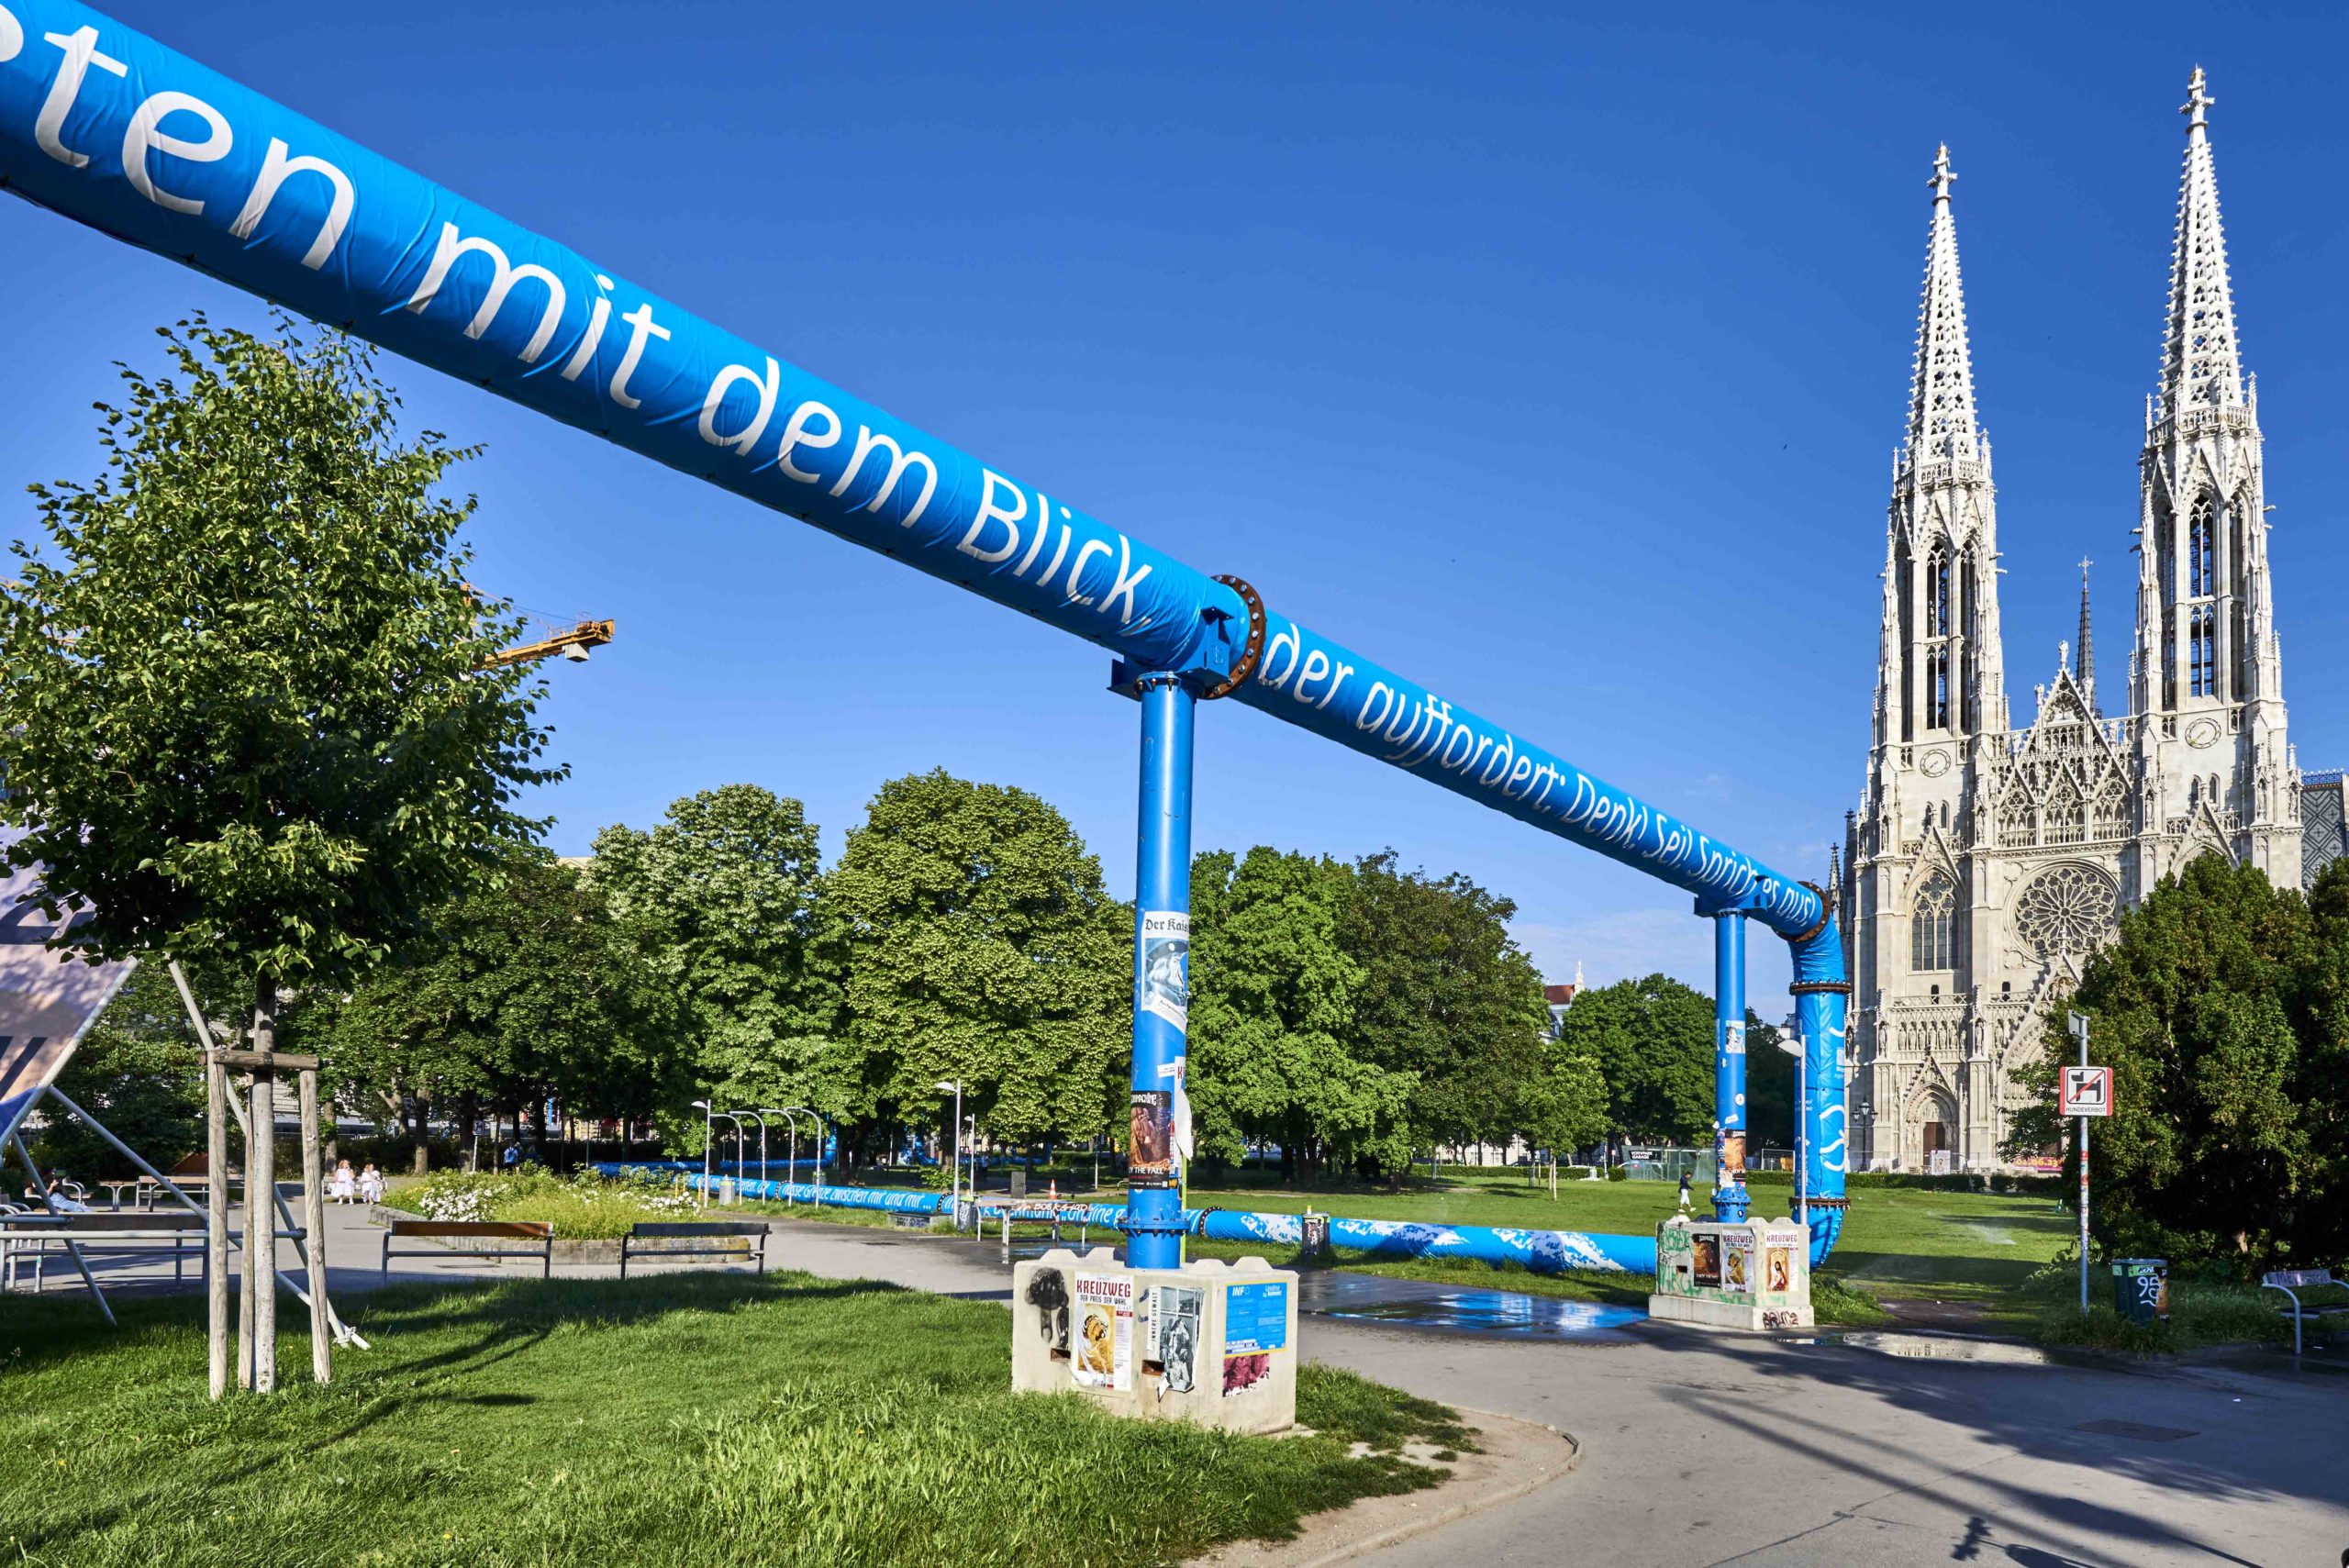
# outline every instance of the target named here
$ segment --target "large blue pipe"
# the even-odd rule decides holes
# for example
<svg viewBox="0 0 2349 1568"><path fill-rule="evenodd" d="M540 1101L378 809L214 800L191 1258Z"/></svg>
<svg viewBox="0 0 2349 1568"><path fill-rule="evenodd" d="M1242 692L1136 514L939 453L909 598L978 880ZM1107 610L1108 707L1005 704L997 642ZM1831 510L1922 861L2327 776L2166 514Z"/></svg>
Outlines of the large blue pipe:
<svg viewBox="0 0 2349 1568"><path fill-rule="evenodd" d="M1262 612L1252 594L1216 580L714 326L554 242L488 212L72 0L0 0L0 184L77 221L187 264L1116 651L1139 670L1179 673L1211 689L1237 672L1240 700L1760 920L1794 944L1810 1061L1814 1196L1841 1199L1843 989L1840 941L1821 895L1497 725L1292 621ZM1813 1226L1820 1256L1840 1217L1828 1209Z"/></svg>
<svg viewBox="0 0 2349 1568"><path fill-rule="evenodd" d="M1186 1062L1193 745L1196 696L1179 673L1152 672L1132 683L1141 711L1128 1198L1132 1218L1128 1262L1136 1268L1173 1269L1182 1262L1180 1156L1174 1146L1174 1118Z"/></svg>
<svg viewBox="0 0 2349 1568"><path fill-rule="evenodd" d="M1442 1257L1521 1266L1536 1273L1582 1272L1653 1273L1656 1246L1653 1236L1622 1236L1557 1230L1331 1218L1331 1241L1338 1248L1386 1258ZM952 1201L942 1194L743 1179L734 1185L746 1197L909 1213L948 1214ZM1303 1243L1301 1218L1291 1214L1185 1207L1167 1216L1176 1233L1219 1240L1295 1246ZM1144 1268L1137 1253L1143 1236L1125 1206L1068 1202L1052 1206L1061 1221L1129 1232L1129 1262ZM647 1167L674 1169L692 1188L717 1184L696 1169L679 1165ZM983 1198L977 1206L983 1215L998 1211L1006 1205ZM1031 1218L1047 1200L1028 1199L1019 1206ZM595 1167L605 1174L618 1174L629 1167L606 1162Z"/></svg>
<svg viewBox="0 0 2349 1568"><path fill-rule="evenodd" d="M1746 1219L1750 1199L1743 1183L1746 1117L1745 962L1744 916L1734 912L1713 916L1716 943L1716 1083L1714 1218L1727 1222Z"/></svg>

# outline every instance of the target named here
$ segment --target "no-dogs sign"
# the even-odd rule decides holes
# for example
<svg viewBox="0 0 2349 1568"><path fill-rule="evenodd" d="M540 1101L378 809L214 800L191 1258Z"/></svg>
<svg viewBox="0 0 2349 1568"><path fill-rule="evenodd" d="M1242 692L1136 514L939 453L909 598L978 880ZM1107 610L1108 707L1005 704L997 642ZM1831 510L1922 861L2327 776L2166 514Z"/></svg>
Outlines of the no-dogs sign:
<svg viewBox="0 0 2349 1568"><path fill-rule="evenodd" d="M2112 1113L2111 1068L2103 1066L2066 1066L2062 1068L2059 1088L2059 1115L2063 1117L2108 1117Z"/></svg>

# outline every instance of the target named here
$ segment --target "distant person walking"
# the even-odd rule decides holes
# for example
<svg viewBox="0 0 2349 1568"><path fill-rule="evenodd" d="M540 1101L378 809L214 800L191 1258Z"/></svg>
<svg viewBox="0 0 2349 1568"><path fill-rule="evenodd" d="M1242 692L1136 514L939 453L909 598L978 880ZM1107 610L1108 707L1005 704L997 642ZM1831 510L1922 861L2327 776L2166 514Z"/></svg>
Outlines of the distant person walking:
<svg viewBox="0 0 2349 1568"><path fill-rule="evenodd" d="M1692 1174L1684 1171L1679 1180L1678 1190L1678 1211L1683 1214L1688 1213L1691 1207L1692 1196Z"/></svg>

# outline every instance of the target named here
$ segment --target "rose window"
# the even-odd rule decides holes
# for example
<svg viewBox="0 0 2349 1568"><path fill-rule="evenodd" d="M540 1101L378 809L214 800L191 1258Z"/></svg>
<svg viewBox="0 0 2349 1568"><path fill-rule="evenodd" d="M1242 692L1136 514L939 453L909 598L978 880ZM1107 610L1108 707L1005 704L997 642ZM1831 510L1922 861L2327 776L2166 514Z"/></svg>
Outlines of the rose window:
<svg viewBox="0 0 2349 1568"><path fill-rule="evenodd" d="M2107 940L2114 926L2115 896L2111 885L2096 872L2079 865L2059 865L2041 874L2026 888L2018 903L2017 932L2043 959L2087 952Z"/></svg>

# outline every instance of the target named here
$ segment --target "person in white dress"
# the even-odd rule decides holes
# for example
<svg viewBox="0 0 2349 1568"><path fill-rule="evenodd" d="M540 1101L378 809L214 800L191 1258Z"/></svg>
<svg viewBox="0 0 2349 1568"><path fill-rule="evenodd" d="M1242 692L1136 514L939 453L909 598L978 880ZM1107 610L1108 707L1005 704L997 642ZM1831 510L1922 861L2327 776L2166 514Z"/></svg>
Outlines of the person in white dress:
<svg viewBox="0 0 2349 1568"><path fill-rule="evenodd" d="M329 1181L328 1195L331 1201L347 1204L354 1201L356 1195L356 1180L350 1161L339 1161Z"/></svg>
<svg viewBox="0 0 2349 1568"><path fill-rule="evenodd" d="M370 1204L381 1203L384 1193L384 1184L383 1174L375 1164L370 1161L364 1167L358 1177L358 1195L361 1202Z"/></svg>

